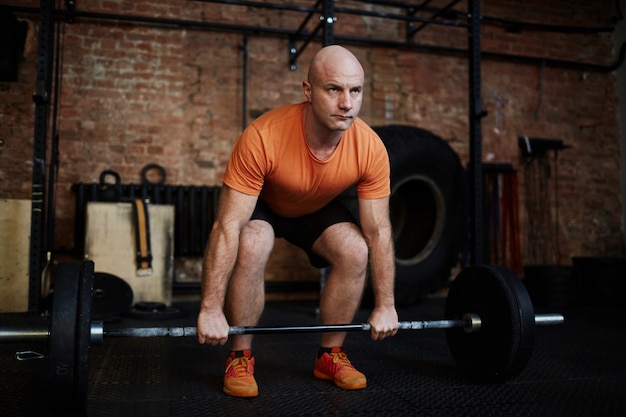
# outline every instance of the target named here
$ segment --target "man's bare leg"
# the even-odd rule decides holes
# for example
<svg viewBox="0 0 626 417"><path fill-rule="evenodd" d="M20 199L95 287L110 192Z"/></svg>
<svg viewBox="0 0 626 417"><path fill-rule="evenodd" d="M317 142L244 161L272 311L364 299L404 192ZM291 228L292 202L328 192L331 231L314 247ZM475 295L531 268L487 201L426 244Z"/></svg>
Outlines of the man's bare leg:
<svg viewBox="0 0 626 417"><path fill-rule="evenodd" d="M230 280L225 302L225 313L230 325L243 326L256 326L265 305L264 280L265 267L274 243L274 235L272 227L266 221L254 220L248 223L242 231L240 238L240 245L236 263ZM252 335L239 335L230 337L231 350L236 351L250 349L252 342Z"/></svg>
<svg viewBox="0 0 626 417"><path fill-rule="evenodd" d="M320 302L321 319L324 324L339 324L350 323L354 318L360 304L365 284L368 256L368 249L360 231L357 226L351 223L338 223L328 228L314 244L313 249L327 259L331 265L330 271ZM346 336L346 332L331 332L322 334L321 347L339 347L343 345Z"/></svg>

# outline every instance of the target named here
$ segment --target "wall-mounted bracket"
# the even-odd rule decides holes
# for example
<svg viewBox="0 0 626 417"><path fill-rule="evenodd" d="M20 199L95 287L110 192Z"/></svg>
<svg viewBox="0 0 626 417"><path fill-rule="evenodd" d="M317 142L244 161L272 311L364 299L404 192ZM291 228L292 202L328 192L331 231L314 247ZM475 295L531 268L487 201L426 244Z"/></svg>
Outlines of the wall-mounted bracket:
<svg viewBox="0 0 626 417"><path fill-rule="evenodd" d="M563 141L559 139L553 139L533 138L526 136L518 137L518 145L521 150L524 157L530 157L534 156L538 157L543 156L549 151L552 150L557 151L573 147L570 145L564 145Z"/></svg>
<svg viewBox="0 0 626 417"><path fill-rule="evenodd" d="M408 43L412 42L415 34L426 27L430 23L437 23L437 19L445 17L452 8L462 0L453 0L446 6L440 9L436 9L430 18L416 20L415 16L417 13L425 9L432 0L425 0L424 2L414 7L407 8L407 15L414 19L412 19L407 22L406 33L406 40ZM418 21L422 22L418 25L416 25Z"/></svg>

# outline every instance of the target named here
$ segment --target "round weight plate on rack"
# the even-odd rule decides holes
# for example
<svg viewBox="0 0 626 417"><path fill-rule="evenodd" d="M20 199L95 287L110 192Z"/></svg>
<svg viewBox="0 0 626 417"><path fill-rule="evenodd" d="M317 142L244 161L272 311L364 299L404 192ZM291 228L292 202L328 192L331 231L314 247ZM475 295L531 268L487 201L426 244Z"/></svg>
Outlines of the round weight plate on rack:
<svg viewBox="0 0 626 417"><path fill-rule="evenodd" d="M75 354L75 369L74 408L80 411L86 410L89 384L89 353L91 342L91 333L92 295L94 283L94 263L91 261L84 261L81 265L81 269L79 285L79 291L77 323Z"/></svg>
<svg viewBox="0 0 626 417"><path fill-rule="evenodd" d="M533 305L523 283L507 268L481 265L467 267L457 276L453 283L446 300L445 314L447 319L462 319L466 313L474 313L480 317L481 326L478 331L468 332L462 328L454 328L446 330L449 349L461 371L473 379L483 382L497 382L516 376L523 370L531 356L533 350L535 321Z"/></svg>
<svg viewBox="0 0 626 417"><path fill-rule="evenodd" d="M58 265L54 287L48 351L49 364L50 402L54 410L64 410L73 409L75 405L76 367L76 351L79 292L81 269L81 264L77 262L63 262Z"/></svg>
<svg viewBox="0 0 626 417"><path fill-rule="evenodd" d="M130 318L150 320L161 320L177 318L184 316L184 313L179 309L174 307L168 306L164 303L158 302L137 302L133 308L128 311L125 315Z"/></svg>
<svg viewBox="0 0 626 417"><path fill-rule="evenodd" d="M132 308L134 295L131 286L123 279L113 274L102 272L95 272L93 275L93 292L92 319L102 321L111 321L120 318L122 314Z"/></svg>

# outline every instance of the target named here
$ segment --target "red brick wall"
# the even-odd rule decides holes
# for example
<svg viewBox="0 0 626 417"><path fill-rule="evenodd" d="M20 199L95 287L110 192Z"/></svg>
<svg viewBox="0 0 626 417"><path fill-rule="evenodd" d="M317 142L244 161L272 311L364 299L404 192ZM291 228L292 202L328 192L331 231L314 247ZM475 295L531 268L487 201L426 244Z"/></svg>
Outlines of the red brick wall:
<svg viewBox="0 0 626 417"><path fill-rule="evenodd" d="M155 161L166 168L168 184L219 184L233 142L250 114L242 115L243 76L242 35L238 33L142 25L83 18L64 26L63 68L58 121L61 157L57 189L57 247L72 247L74 199L70 188L72 183L97 181L100 171L111 168L120 173L123 182L138 182L142 166ZM571 256L624 256L619 189L619 154L616 83L614 74L483 59L481 92L488 115L483 121L483 155L485 162L512 163L520 172L524 169L517 144L518 135L560 139L573 148L558 153L558 189L559 251L550 262L569 264ZM351 48L364 64L367 79L362 117L371 124L409 124L428 129L448 140L464 161L468 160L468 68L466 58L360 46ZM32 98L37 46L37 15L25 13L18 16L30 24L25 58L21 65L19 83L0 83L0 137L5 140L0 152L0 198L30 198L34 109ZM248 113L254 113L302 99L301 82L305 77L308 61L319 45L313 42L300 57L295 72L287 68L288 41L285 37L250 36L248 40L249 62ZM558 34L539 31L507 32L502 26L485 24L481 32L484 51L608 65L614 61L610 33L588 34ZM159 0L149 1L78 1L78 10L265 26L295 29L303 19L301 14L213 4ZM567 26L611 26L613 1L504 1L486 0L482 2L483 16ZM335 24L335 34L402 40L404 24L346 15ZM466 48L466 30L431 26L416 34L416 43L457 48ZM520 174L521 237L527 236L527 215L524 210L525 184ZM1 1L5 4L38 7L38 1ZM287 265L284 275L287 280L293 273ZM357 3L345 1L339 6L350 7ZM538 262L526 256L524 263ZM524 240L525 254L530 243ZM294 263L301 268L301 258Z"/></svg>

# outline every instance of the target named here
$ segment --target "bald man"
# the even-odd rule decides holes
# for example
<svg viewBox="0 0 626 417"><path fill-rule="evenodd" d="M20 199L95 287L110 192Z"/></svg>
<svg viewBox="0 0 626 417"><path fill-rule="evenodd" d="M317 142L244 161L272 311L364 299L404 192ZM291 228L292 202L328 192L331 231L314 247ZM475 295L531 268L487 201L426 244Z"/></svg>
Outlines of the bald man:
<svg viewBox="0 0 626 417"><path fill-rule="evenodd" d="M236 142L226 169L217 213L203 261L202 298L198 322L199 343L222 346L229 338L229 326L256 326L264 307L264 270L276 237L284 238L306 252L312 265L330 270L320 301L320 311L323 324L351 323L361 301L369 261L376 303L369 317L372 340L380 340L396 334L399 323L394 302L394 255L388 208L390 189L390 167L385 147L375 132L358 117L364 89L364 71L357 58L345 48L334 44L321 49L311 61L307 80L302 83L305 102L279 108L264 114L247 127ZM321 345L315 361L314 377L331 381L347 391L366 388L366 377L352 365L343 349L346 332L329 332L321 334ZM238 397L258 396L258 386L254 377L255 358L252 354L252 335L231 336L224 380L224 393ZM360 222L335 198L351 185L357 188Z"/></svg>

